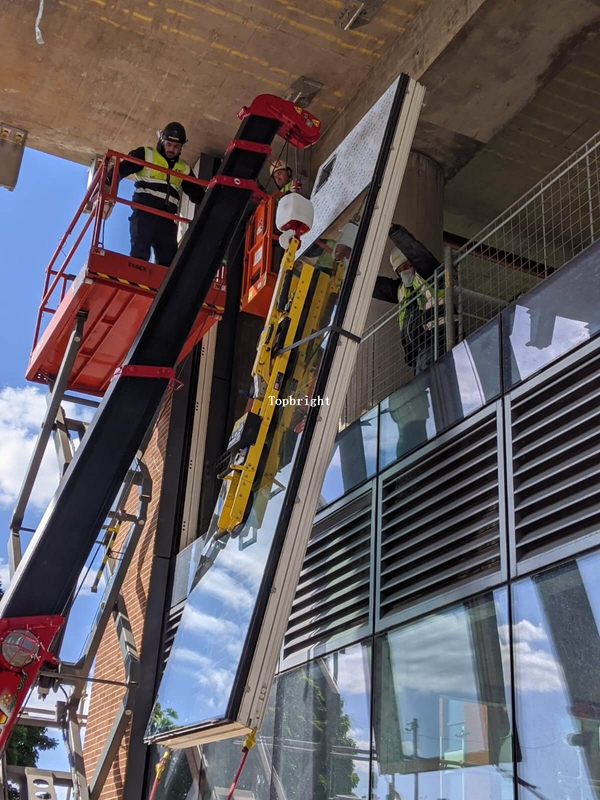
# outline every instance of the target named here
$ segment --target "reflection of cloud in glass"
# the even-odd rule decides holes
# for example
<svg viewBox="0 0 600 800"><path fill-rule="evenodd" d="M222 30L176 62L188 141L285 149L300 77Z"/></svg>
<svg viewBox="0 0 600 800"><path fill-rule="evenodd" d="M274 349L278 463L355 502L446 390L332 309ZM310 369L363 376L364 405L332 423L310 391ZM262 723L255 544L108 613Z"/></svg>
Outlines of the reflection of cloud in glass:
<svg viewBox="0 0 600 800"><path fill-rule="evenodd" d="M181 629L190 630L196 632L205 632L220 636L237 635L239 629L236 624L228 620L212 616L201 611L197 608L190 606L182 620Z"/></svg>
<svg viewBox="0 0 600 800"><path fill-rule="evenodd" d="M208 594L222 601L226 605L236 609L242 608L253 602L253 595L240 584L239 577L234 576L217 564L215 564L211 570L205 575L199 585L200 591Z"/></svg>
<svg viewBox="0 0 600 800"><path fill-rule="evenodd" d="M545 693L561 691L562 681L560 667L549 649L548 637L542 626L537 626L527 620L523 619L513 625L514 651L518 688L522 691ZM510 651L507 625L502 625L500 631L502 656L505 667L509 668ZM532 643L541 643L537 647Z"/></svg>
<svg viewBox="0 0 600 800"><path fill-rule="evenodd" d="M368 679L365 675L365 656L362 648L354 648L347 651L339 661L337 682L342 695L363 695L369 688L367 684Z"/></svg>
<svg viewBox="0 0 600 800"><path fill-rule="evenodd" d="M521 377L525 377L561 355L579 343L590 338L590 331L588 323L579 320L556 316L551 342L546 346L538 347L531 343L533 318L528 308L521 305L516 305L514 314L513 327L510 339L513 352ZM537 309L533 309L532 314L537 313ZM548 315L552 315L552 311L548 311Z"/></svg>
<svg viewBox="0 0 600 800"><path fill-rule="evenodd" d="M424 619L419 623L406 628L389 637L390 646L394 668L394 683L397 691L413 690L420 693L438 693L477 697L477 688L472 651L465 612L461 610L454 613L449 613Z"/></svg>

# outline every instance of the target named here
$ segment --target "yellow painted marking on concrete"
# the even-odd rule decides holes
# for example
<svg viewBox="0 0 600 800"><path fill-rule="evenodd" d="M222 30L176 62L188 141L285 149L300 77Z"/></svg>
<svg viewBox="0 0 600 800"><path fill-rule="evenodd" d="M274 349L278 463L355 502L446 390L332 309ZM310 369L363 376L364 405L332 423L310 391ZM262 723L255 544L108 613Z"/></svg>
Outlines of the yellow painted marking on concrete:
<svg viewBox="0 0 600 800"><path fill-rule="evenodd" d="M197 0L184 0L182 1L188 4L200 8L213 14L237 23L252 30L255 30L267 33L273 33L270 29L246 19L238 14L224 10L208 4L200 2Z"/></svg>
<svg viewBox="0 0 600 800"><path fill-rule="evenodd" d="M145 16L137 12L133 12L132 15L134 18L139 19L146 22L152 22L154 18Z"/></svg>
<svg viewBox="0 0 600 800"><path fill-rule="evenodd" d="M511 133L516 133L524 136L542 142L546 144L552 144L551 141L519 129L515 127L510 127L512 128L508 129Z"/></svg>
<svg viewBox="0 0 600 800"><path fill-rule="evenodd" d="M152 0L148 0L148 6L152 8L153 8L157 7L157 3Z"/></svg>
<svg viewBox="0 0 600 800"><path fill-rule="evenodd" d="M404 17L409 19L414 17L415 15L400 8L391 6L387 7L386 5L385 10L397 15Z"/></svg>
<svg viewBox="0 0 600 800"><path fill-rule="evenodd" d="M545 94L555 98L561 102L567 102L576 107L582 109L589 111L589 105L579 103L566 96L555 93L545 89Z"/></svg>
<svg viewBox="0 0 600 800"><path fill-rule="evenodd" d="M166 25L161 25L161 28L168 32L173 33L192 40L197 41L206 42L207 40L203 37L196 35L187 33L170 27Z"/></svg>
<svg viewBox="0 0 600 800"><path fill-rule="evenodd" d="M127 14L127 16L130 12L129 9L123 9L125 8L121 9L122 13Z"/></svg>
<svg viewBox="0 0 600 800"><path fill-rule="evenodd" d="M595 90L583 85L575 83L570 82L563 79L556 78L555 81L558 85L559 84L571 87L570 88L590 93L596 95L600 96L600 91Z"/></svg>
<svg viewBox="0 0 600 800"><path fill-rule="evenodd" d="M285 7L288 11L300 14L316 21L324 23L327 25L335 26L335 22L333 18L319 16L306 11L294 5L288 0L277 0L277 2ZM384 43L384 41L372 35L359 30L350 30L345 32L353 36L372 41L381 47Z"/></svg>
<svg viewBox="0 0 600 800"><path fill-rule="evenodd" d="M64 0L59 0L59 5L65 7L69 8L75 11L79 11L79 7L76 6L67 2L64 2Z"/></svg>
<svg viewBox="0 0 600 800"><path fill-rule="evenodd" d="M573 64L569 64L569 69L573 70L582 74L588 77L590 77L596 80L600 78L600 74L594 71L577 66Z"/></svg>
<svg viewBox="0 0 600 800"><path fill-rule="evenodd" d="M116 22L104 16L100 16L99 19L104 22L113 26L113 27L125 30L129 30L124 26L123 26Z"/></svg>
<svg viewBox="0 0 600 800"><path fill-rule="evenodd" d="M341 38L328 33L312 26L290 19L286 16L249 0L235 0L235 2L251 11L258 9L280 23L285 21L292 27L309 33L316 38L320 38L335 44L343 49L356 52L379 59L381 55L369 49L349 44ZM272 29L253 23L238 15L195 0L183 0L184 3L194 6L239 23L246 27L270 34L274 33Z"/></svg>
<svg viewBox="0 0 600 800"><path fill-rule="evenodd" d="M281 74L294 79L300 76L295 73L291 73L287 70L272 66L268 61L242 52L228 47L218 42L212 42L211 46L216 49L223 50L227 52L234 57L247 61L249 60L277 74ZM167 8L167 13L183 18L187 20L200 22L192 16L183 13L172 8ZM270 82L264 79L269 85L286 88L283 84ZM190 5L201 5L191 0L187 0ZM162 28L169 31L168 27L163 25ZM203 41L208 41L204 38ZM254 73L247 73L250 75Z"/></svg>
<svg viewBox="0 0 600 800"><path fill-rule="evenodd" d="M546 174L546 171L533 165L531 162L526 162L520 159L514 158L492 148L487 147L487 152L496 156L504 160L511 161L518 164L526 166L529 169Z"/></svg>
<svg viewBox="0 0 600 800"><path fill-rule="evenodd" d="M285 85L280 82L270 80L245 69L237 68L237 71L259 80L267 85L279 88L286 88ZM235 52L225 45L213 41L210 46L211 48L226 52L233 55ZM258 59L252 59L252 61L258 61ZM221 63L225 64L228 62L223 62Z"/></svg>
<svg viewBox="0 0 600 800"><path fill-rule="evenodd" d="M106 4L105 0L87 0L103 7L107 5Z"/></svg>
<svg viewBox="0 0 600 800"><path fill-rule="evenodd" d="M192 21L196 21L195 18L189 15L183 13L171 8L167 8L166 10L168 14L174 15L181 18Z"/></svg>
<svg viewBox="0 0 600 800"><path fill-rule="evenodd" d="M536 107L543 111L545 111L552 115L556 115L570 119L580 123L580 118L557 110L556 108L548 107L541 104L538 100L531 101L531 105Z"/></svg>
<svg viewBox="0 0 600 800"><path fill-rule="evenodd" d="M557 132L566 137L571 135L572 131L566 131L542 121L536 117L528 114L524 112L521 112L520 116L532 120L536 124L540 126Z"/></svg>
<svg viewBox="0 0 600 800"><path fill-rule="evenodd" d="M334 96L340 98L344 96L343 93L340 92L336 90L333 93Z"/></svg>
<svg viewBox="0 0 600 800"><path fill-rule="evenodd" d="M334 106L321 101L320 100L319 105L322 107L328 110L336 110L336 107Z"/></svg>
<svg viewBox="0 0 600 800"><path fill-rule="evenodd" d="M387 28L396 32L401 33L405 31L406 27L402 25L399 25L386 19L384 16L377 16L376 22L377 21L383 26Z"/></svg>
<svg viewBox="0 0 600 800"><path fill-rule="evenodd" d="M324 0L325 3L335 8L342 9L346 6L345 5L342 1L343 0Z"/></svg>

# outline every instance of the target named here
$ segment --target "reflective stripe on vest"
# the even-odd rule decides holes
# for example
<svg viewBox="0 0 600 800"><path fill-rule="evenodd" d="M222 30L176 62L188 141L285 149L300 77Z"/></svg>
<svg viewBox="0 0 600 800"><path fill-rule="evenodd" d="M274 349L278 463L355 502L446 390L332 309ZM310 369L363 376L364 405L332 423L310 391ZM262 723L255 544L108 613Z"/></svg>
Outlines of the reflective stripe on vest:
<svg viewBox="0 0 600 800"><path fill-rule="evenodd" d="M427 283L416 273L411 287L406 287L401 283L398 288L398 301L399 305L398 322L402 329L407 306L409 302L416 302L418 307L422 311L433 310L434 302L434 296L433 291ZM438 306L444 304L444 289L438 290ZM425 329L431 329L433 325L431 321L425 323ZM438 318L438 324L443 324L443 317ZM414 294L409 293L411 288L414 292Z"/></svg>
<svg viewBox="0 0 600 800"><path fill-rule="evenodd" d="M179 194L183 179L172 175L168 175L145 165L136 174L136 178L145 185L138 187L136 183L136 192L150 194L162 198L166 198L170 187L175 191L177 197L170 197L169 202L178 204ZM145 160L155 165L186 175L190 174L191 168L186 162L179 160L170 168L166 159L154 147L145 147ZM157 188L153 188L147 184L155 184Z"/></svg>

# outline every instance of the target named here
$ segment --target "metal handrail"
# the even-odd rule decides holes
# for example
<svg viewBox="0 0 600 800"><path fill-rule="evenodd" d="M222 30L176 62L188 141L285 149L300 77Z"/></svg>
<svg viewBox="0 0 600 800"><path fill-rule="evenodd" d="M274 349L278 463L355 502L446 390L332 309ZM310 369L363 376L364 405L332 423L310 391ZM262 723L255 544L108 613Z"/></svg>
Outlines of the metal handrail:
<svg viewBox="0 0 600 800"><path fill-rule="evenodd" d="M123 162L129 162L143 166L150 167L167 175L172 175L191 183L205 187L209 185L206 180L184 176L179 172L109 149L95 172L91 182L74 216L58 244L46 269L42 297L37 311L32 348L32 352L38 344L44 314L53 314L57 310L47 306L61 280L63 281L59 303L64 299L69 281L73 280L75 276L66 273L67 268L93 222L94 226L92 238L91 249L97 248L100 240L104 206L106 201L123 205L178 222L189 223L190 219L127 200L117 195L119 166ZM59 268L55 268L57 261L69 238L73 233L87 206L93 201L93 209ZM108 186L109 170L112 165L112 175Z"/></svg>

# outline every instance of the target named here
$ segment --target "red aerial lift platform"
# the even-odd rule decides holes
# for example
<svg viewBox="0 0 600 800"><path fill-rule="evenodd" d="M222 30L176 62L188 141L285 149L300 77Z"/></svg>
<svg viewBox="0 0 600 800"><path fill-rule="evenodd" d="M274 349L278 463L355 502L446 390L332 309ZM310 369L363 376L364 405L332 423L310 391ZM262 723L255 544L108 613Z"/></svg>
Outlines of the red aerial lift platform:
<svg viewBox="0 0 600 800"><path fill-rule="evenodd" d="M122 363L149 310L168 268L103 248L100 239L105 204L118 202L178 221L190 221L151 208L139 206L116 196L116 177L110 186L106 183L109 166L114 160L113 175L117 175L120 161L139 161L110 150L97 172L69 228L60 243L47 269L43 295L38 314L33 347L25 377L32 382L47 383L56 377L64 357L77 315L83 311L87 315L79 348L67 384L68 389L90 395L103 395L117 369ZM223 312L225 304L225 275L220 269L179 357L179 362L192 350ZM87 230L93 224L92 244L85 254L85 264L75 277L66 271L75 254L85 252L81 244ZM93 207L92 212L83 225L83 229L60 267L56 268L58 258L86 209ZM207 183L198 179L188 179L201 184Z"/></svg>

